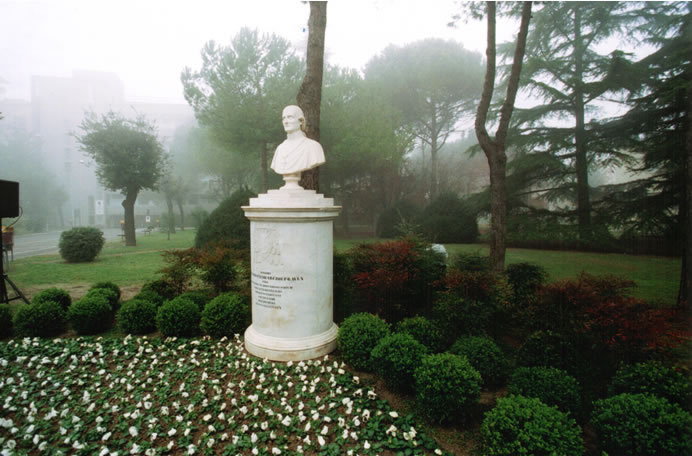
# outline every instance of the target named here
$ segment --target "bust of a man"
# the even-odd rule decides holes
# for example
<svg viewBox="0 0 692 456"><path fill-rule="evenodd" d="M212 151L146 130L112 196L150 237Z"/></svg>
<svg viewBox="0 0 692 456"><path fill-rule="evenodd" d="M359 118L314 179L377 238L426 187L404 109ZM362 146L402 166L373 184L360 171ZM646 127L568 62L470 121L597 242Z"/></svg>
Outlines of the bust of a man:
<svg viewBox="0 0 692 456"><path fill-rule="evenodd" d="M270 167L278 174L283 175L286 182L286 187L294 187L293 180L296 186L302 172L324 164L325 160L323 148L318 142L308 138L304 133L305 123L305 117L299 106L291 105L284 108L282 115L282 122L288 137L277 147Z"/></svg>

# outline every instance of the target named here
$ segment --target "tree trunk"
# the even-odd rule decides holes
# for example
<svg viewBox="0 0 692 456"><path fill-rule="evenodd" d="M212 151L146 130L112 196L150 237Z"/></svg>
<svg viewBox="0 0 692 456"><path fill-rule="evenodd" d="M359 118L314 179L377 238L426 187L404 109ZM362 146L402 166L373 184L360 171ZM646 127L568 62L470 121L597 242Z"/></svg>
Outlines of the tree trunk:
<svg viewBox="0 0 692 456"><path fill-rule="evenodd" d="M310 138L319 142L320 138L320 114L321 96L323 76L327 2L317 1L310 1L310 14L308 24L309 29L306 60L306 73L296 98L297 103L304 112L306 119L306 135ZM302 173L300 184L303 188L319 191L319 167Z"/></svg>
<svg viewBox="0 0 692 456"><path fill-rule="evenodd" d="M432 125L431 144L431 182L430 191L431 201L435 199L438 195L438 159L437 155L438 151L437 140L437 133L436 114L433 104L431 124Z"/></svg>
<svg viewBox="0 0 692 456"><path fill-rule="evenodd" d="M689 293L692 286L692 270L689 266L689 261L692 254L692 145L692 87L688 87L687 92L687 116L685 120L686 136L686 142L684 154L684 186L681 198L681 205L680 210L683 217L682 231L683 244L681 273L679 291L677 301L678 308L684 311L688 319L692 310L689 304Z"/></svg>
<svg viewBox="0 0 692 456"><path fill-rule="evenodd" d="M125 245L128 246L136 246L135 221L134 207L138 192L138 191L131 190L127 192L125 200L123 200L122 205L124 209L124 223Z"/></svg>
<svg viewBox="0 0 692 456"><path fill-rule="evenodd" d="M532 2L523 2L520 28L508 83L506 97L500 112L499 125L494 139L490 138L485 125L493 93L496 69L496 4L489 0L486 4L487 12L487 55L485 80L474 126L479 143L487 158L489 166L491 207L491 226L490 259L491 267L494 272L499 273L504 272L504 266L506 246L506 163L505 142L518 89L519 80L525 49L531 12Z"/></svg>
<svg viewBox="0 0 692 456"><path fill-rule="evenodd" d="M591 213L588 177L588 163L585 130L585 115L583 81L583 62L584 52L583 39L581 33L581 13L577 5L575 11L574 29L575 37L575 62L574 112L576 121L575 128L575 157L578 225L580 238L583 242L591 237Z"/></svg>
<svg viewBox="0 0 692 456"><path fill-rule="evenodd" d="M181 219L180 222L180 230L183 231L184 231L184 216L183 201L181 200L177 200L177 204L179 209Z"/></svg>
<svg viewBox="0 0 692 456"><path fill-rule="evenodd" d="M175 234L175 221L174 206L172 198L168 197L166 197L166 201L168 210L168 233L171 234Z"/></svg>
<svg viewBox="0 0 692 456"><path fill-rule="evenodd" d="M267 152L267 144L263 142L261 145L261 154L260 158L261 162L261 180L262 190L265 194L268 190L268 175Z"/></svg>

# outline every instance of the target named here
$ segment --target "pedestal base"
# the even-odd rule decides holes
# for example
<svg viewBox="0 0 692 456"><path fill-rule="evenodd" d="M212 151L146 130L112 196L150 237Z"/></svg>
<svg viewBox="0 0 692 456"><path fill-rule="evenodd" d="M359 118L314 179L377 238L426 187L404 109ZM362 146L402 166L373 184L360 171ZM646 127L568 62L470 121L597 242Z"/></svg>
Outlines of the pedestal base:
<svg viewBox="0 0 692 456"><path fill-rule="evenodd" d="M336 348L338 328L336 324L332 324L328 331L323 333L303 338L281 338L271 337L260 333L255 330L252 325L246 329L244 340L247 351L253 355L275 361L281 361L285 362L306 360L321 357L330 353Z"/></svg>

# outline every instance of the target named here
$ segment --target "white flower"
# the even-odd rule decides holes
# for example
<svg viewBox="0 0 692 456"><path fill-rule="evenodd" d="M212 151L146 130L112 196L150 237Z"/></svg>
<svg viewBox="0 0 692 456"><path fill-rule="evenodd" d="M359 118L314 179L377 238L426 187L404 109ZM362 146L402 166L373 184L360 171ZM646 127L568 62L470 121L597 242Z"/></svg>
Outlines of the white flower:
<svg viewBox="0 0 692 456"><path fill-rule="evenodd" d="M366 440L364 443L364 447L367 451L368 448L369 450L371 446L369 442Z"/></svg>
<svg viewBox="0 0 692 456"><path fill-rule="evenodd" d="M396 434L397 428L393 425L391 425L385 432L386 434L390 434L390 433L395 436Z"/></svg>
<svg viewBox="0 0 692 456"><path fill-rule="evenodd" d="M253 444L257 442L258 438L257 434L256 433L252 433L251 438L251 443L253 443Z"/></svg>
<svg viewBox="0 0 692 456"><path fill-rule="evenodd" d="M174 441L170 441L167 446L167 449L170 450L174 447L175 444Z"/></svg>
<svg viewBox="0 0 692 456"><path fill-rule="evenodd" d="M441 450L439 448L435 450L434 453L438 455L442 455L443 454Z"/></svg>
<svg viewBox="0 0 692 456"><path fill-rule="evenodd" d="M129 433L132 437L136 437L138 435L138 431L136 427L132 426L129 429Z"/></svg>
<svg viewBox="0 0 692 456"><path fill-rule="evenodd" d="M196 452L196 447L192 444L190 444L187 448L187 454L190 455L194 455Z"/></svg>
<svg viewBox="0 0 692 456"><path fill-rule="evenodd" d="M172 436L171 437L176 434L177 430L175 428L171 428L168 432L168 436Z"/></svg>
<svg viewBox="0 0 692 456"><path fill-rule="evenodd" d="M280 455L281 453L280 449L276 447L272 448L272 454L276 455Z"/></svg>
<svg viewBox="0 0 692 456"><path fill-rule="evenodd" d="M321 431L321 435L327 435L329 431L327 426L325 425Z"/></svg>
<svg viewBox="0 0 692 456"><path fill-rule="evenodd" d="M203 419L205 422L210 420L212 417L212 415L210 414L208 414L204 416Z"/></svg>
<svg viewBox="0 0 692 456"><path fill-rule="evenodd" d="M258 449L257 448L253 448L252 450L252 454L254 455L258 455L259 453Z"/></svg>
<svg viewBox="0 0 692 456"><path fill-rule="evenodd" d="M393 411L388 413L390 414L389 415L393 418L398 418L398 416L399 416L397 412Z"/></svg>
<svg viewBox="0 0 692 456"><path fill-rule="evenodd" d="M325 439L320 435L319 437L318 435L318 442L320 446L324 446L326 443Z"/></svg>
<svg viewBox="0 0 692 456"><path fill-rule="evenodd" d="M289 426L291 423L291 418L289 416L285 416L281 423L282 424L285 426Z"/></svg>
<svg viewBox="0 0 692 456"><path fill-rule="evenodd" d="M102 440L105 441L106 441L110 438L112 434L111 432L109 432L105 433L102 437Z"/></svg>

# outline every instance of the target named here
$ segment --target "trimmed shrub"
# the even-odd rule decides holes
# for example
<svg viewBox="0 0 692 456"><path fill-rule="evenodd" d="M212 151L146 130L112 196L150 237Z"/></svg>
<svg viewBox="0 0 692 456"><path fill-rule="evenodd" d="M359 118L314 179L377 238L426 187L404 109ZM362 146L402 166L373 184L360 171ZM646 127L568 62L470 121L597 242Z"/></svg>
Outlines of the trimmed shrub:
<svg viewBox="0 0 692 456"><path fill-rule="evenodd" d="M530 304L534 305L538 297L538 293L543 285L545 285L548 276L546 270L540 265L525 262L508 265L505 270L505 274L508 283L512 291L512 304L515 306L524 307Z"/></svg>
<svg viewBox="0 0 692 456"><path fill-rule="evenodd" d="M376 236L379 238L396 238L410 233L402 233L401 228L406 225L410 225L419 219L422 212L418 206L406 200L400 200L387 208L381 212L378 218L376 226Z"/></svg>
<svg viewBox="0 0 692 456"><path fill-rule="evenodd" d="M72 328L80 335L86 335L97 334L103 332L111 327L113 318L113 309L111 304L103 292L109 292L111 296L114 296L112 290L99 289L94 291L91 295L87 294L81 299L73 303L69 308L67 314L67 318Z"/></svg>
<svg viewBox="0 0 692 456"><path fill-rule="evenodd" d="M65 330L66 324L66 319L65 312L59 303L52 301L45 301L21 306L16 311L13 320L14 329L17 335L32 337L36 336L41 337L51 337L59 335Z"/></svg>
<svg viewBox="0 0 692 456"><path fill-rule="evenodd" d="M425 208L420 219L420 224L425 237L432 242L441 243L472 243L476 241L479 233L476 215L456 194L446 193L440 195Z"/></svg>
<svg viewBox="0 0 692 456"><path fill-rule="evenodd" d="M496 308L492 303L488 304L475 300L460 297L452 293L443 293L432 308L432 320L440 331L443 341L442 347L448 347L462 335L472 334L477 335L484 335L490 332L491 327L495 322Z"/></svg>
<svg viewBox="0 0 692 456"><path fill-rule="evenodd" d="M100 252L105 242L105 239L102 231L94 227L76 227L61 233L59 244L59 249L61 257L68 262L92 262Z"/></svg>
<svg viewBox="0 0 692 456"><path fill-rule="evenodd" d="M580 410L581 400L580 396L579 385L576 379L563 370L551 367L520 367L513 372L509 380L508 389L509 394L519 395L527 397L537 398L547 405L555 406L562 411L577 416Z"/></svg>
<svg viewBox="0 0 692 456"><path fill-rule="evenodd" d="M580 428L574 419L555 408L545 404L538 399L521 396L511 395L498 400L496 407L486 414L481 426L481 434L485 455L502 456L530 455L535 456L582 456L585 451Z"/></svg>
<svg viewBox="0 0 692 456"><path fill-rule="evenodd" d="M105 299L108 303L114 313L119 308L119 304L118 293L114 290L110 288L92 288L86 293L85 297L99 297Z"/></svg>
<svg viewBox="0 0 692 456"><path fill-rule="evenodd" d="M162 335L167 337L171 336L180 337L190 337L198 335L201 316L198 306L191 299L178 297L172 300L165 302L158 310L156 318L157 326Z"/></svg>
<svg viewBox="0 0 692 456"><path fill-rule="evenodd" d="M576 361L578 357L576 348L573 341L568 337L549 331L537 331L530 335L520 348L517 354L517 364L525 367L541 366L556 367L571 372L575 367Z"/></svg>
<svg viewBox="0 0 692 456"><path fill-rule="evenodd" d="M72 302L70 295L65 290L53 287L41 291L34 296L31 301L32 304L36 304L41 302L50 301L58 303L65 312L66 312Z"/></svg>
<svg viewBox="0 0 692 456"><path fill-rule="evenodd" d="M595 402L591 418L591 422L597 433L602 449L610 454L639 456L656 455L674 456L692 454L692 416L676 404L672 404L666 399L646 394L623 393L616 396Z"/></svg>
<svg viewBox="0 0 692 456"><path fill-rule="evenodd" d="M192 291L188 291L178 296L182 297L187 298L193 301L198 307L202 313L205 307L213 298L212 292L205 290L194 290Z"/></svg>
<svg viewBox="0 0 692 456"><path fill-rule="evenodd" d="M206 246L230 241L238 248L249 248L250 244L250 221L245 216L241 206L249 205L249 199L258 195L247 188L243 188L233 193L230 197L223 201L204 221L198 229L195 239L195 248L206 248Z"/></svg>
<svg viewBox="0 0 692 456"><path fill-rule="evenodd" d="M416 399L419 409L424 416L429 420L436 423L442 423L465 417L475 408L480 399L482 379L480 373L472 367L466 358L449 353L427 355L423 357L421 364L414 372Z"/></svg>
<svg viewBox="0 0 692 456"><path fill-rule="evenodd" d="M467 358L472 366L480 373L485 387L496 387L502 384L507 377L509 370L509 364L504 354L493 340L487 337L469 336L458 339L449 350L450 352Z"/></svg>
<svg viewBox="0 0 692 456"><path fill-rule="evenodd" d="M140 292L141 293L150 291L158 295L164 300L171 300L176 297L178 293L176 287L166 280L159 279L147 282L141 287Z"/></svg>
<svg viewBox="0 0 692 456"><path fill-rule="evenodd" d="M337 344L342 356L347 363L356 369L367 371L372 371L374 367L371 358L371 353L380 340L390 334L390 327L385 321L375 315L366 313L358 313L347 317L338 329Z"/></svg>
<svg viewBox="0 0 692 456"><path fill-rule="evenodd" d="M420 316L405 319L398 323L395 332L409 334L416 340L422 344L432 353L441 351L444 347L444 342L441 333L433 321L421 316Z"/></svg>
<svg viewBox="0 0 692 456"><path fill-rule="evenodd" d="M164 298L154 291L150 289L145 290L141 290L133 299L145 300L151 302L155 304L157 308L161 306L165 301Z"/></svg>
<svg viewBox="0 0 692 456"><path fill-rule="evenodd" d="M122 304L117 314L118 326L123 333L137 335L150 333L156 331L156 325L157 305L151 301L135 298Z"/></svg>
<svg viewBox="0 0 692 456"><path fill-rule="evenodd" d="M222 337L226 336L231 337L236 334L242 334L250 323L251 313L249 304L245 298L237 294L231 293L220 295L213 299L205 306L201 316L201 322L200 327L203 332L213 337Z"/></svg>
<svg viewBox="0 0 692 456"><path fill-rule="evenodd" d="M480 253L465 253L458 253L452 256L450 264L453 269L463 272L490 272L490 260L488 256L481 255Z"/></svg>
<svg viewBox="0 0 692 456"><path fill-rule="evenodd" d="M618 370L612 379L608 391L609 396L614 396L623 393L637 393L650 394L667 399L672 403L676 403L682 407L687 407L692 399L692 392L689 378L686 374L671 367L668 367L657 361L650 361L629 365L625 365Z"/></svg>
<svg viewBox="0 0 692 456"><path fill-rule="evenodd" d="M236 277L236 271L235 267L236 259L236 254L234 250L219 244L213 246L208 243L205 249L199 252L197 260L197 265L201 272L201 279L207 284L213 287L217 294L231 290Z"/></svg>
<svg viewBox="0 0 692 456"><path fill-rule="evenodd" d="M353 273L353 268L349 253L337 252L335 249L333 259L333 286L334 322L340 323L354 312L355 296L355 290L354 283L352 279Z"/></svg>
<svg viewBox="0 0 692 456"><path fill-rule="evenodd" d="M12 317L9 305L7 304L0 304L0 339L12 336Z"/></svg>
<svg viewBox="0 0 692 456"><path fill-rule="evenodd" d="M397 391L404 392L410 392L413 388L413 376L415 368L419 366L422 358L427 354L427 348L408 334L398 333L383 337L371 352L371 358L377 374L381 376L389 387Z"/></svg>
<svg viewBox="0 0 692 456"><path fill-rule="evenodd" d="M395 322L419 314L426 314L431 309L437 283L444 277L445 267L444 256L430 248L428 244L414 238L407 238L401 240L375 244L361 244L350 251L353 264L353 280L356 287L358 308L383 317L388 321Z"/></svg>
<svg viewBox="0 0 692 456"><path fill-rule="evenodd" d="M109 289L115 292L117 300L116 302L120 300L121 296L121 291L118 285L111 281L104 281L93 284L89 291L96 289Z"/></svg>

